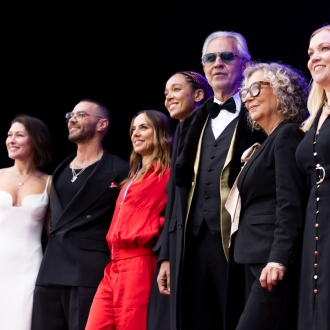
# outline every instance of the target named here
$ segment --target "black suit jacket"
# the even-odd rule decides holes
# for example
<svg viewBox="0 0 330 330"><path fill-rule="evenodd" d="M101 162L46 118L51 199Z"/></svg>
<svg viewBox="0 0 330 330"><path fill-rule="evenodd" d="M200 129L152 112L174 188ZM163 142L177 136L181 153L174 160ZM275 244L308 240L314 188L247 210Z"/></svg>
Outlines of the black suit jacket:
<svg viewBox="0 0 330 330"><path fill-rule="evenodd" d="M301 238L306 206L307 191L306 180L298 168L295 159L295 151L303 136L298 124L282 122L268 137L246 165L239 176L238 185L242 202L239 226L235 241L234 258L237 263L250 264L276 262L289 266L298 248L298 244Z"/></svg>
<svg viewBox="0 0 330 330"><path fill-rule="evenodd" d="M103 276L104 269L109 260L109 250L105 239L112 217L119 189L110 187L111 183L119 183L128 176L128 163L104 150L104 154L82 187L64 210L63 210L54 184L52 185L50 195L51 218L50 223L50 233L48 243L36 282L37 285L57 285L74 286L97 287ZM56 183L59 174L71 161L76 155L72 155L58 166L53 175L53 183Z"/></svg>
<svg viewBox="0 0 330 330"><path fill-rule="evenodd" d="M170 306L170 329L175 329L180 322L180 304L178 303L180 288L180 276L181 264L184 251L184 240L185 222L190 188L191 190L194 173L194 164L197 152L199 139L200 139L203 127L208 119L209 114L207 110L208 105L214 102L214 97L211 97L182 122L178 125L173 149L172 160L171 174L169 182L168 197L169 204L166 208L165 223L162 236L161 247L158 262L160 263L165 260L170 260L171 285ZM247 109L242 105L238 121L236 133L234 141L232 158L229 166L228 181L229 187L233 184L241 167L240 157L245 150L257 141L261 143L266 138L263 133L254 132L248 127L246 117Z"/></svg>

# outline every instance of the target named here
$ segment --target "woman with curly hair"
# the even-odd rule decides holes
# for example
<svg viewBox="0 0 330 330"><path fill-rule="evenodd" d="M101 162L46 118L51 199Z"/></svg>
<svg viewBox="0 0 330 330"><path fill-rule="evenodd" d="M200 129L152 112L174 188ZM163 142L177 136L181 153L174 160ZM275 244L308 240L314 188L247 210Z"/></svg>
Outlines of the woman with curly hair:
<svg viewBox="0 0 330 330"><path fill-rule="evenodd" d="M245 265L245 306L236 330L296 329L297 313L295 309L297 302L297 284L298 280L300 247L305 210L306 192L305 180L295 161L295 151L304 134L299 128L307 113L306 104L308 93L308 85L304 77L297 71L285 65L276 63L252 63L244 70L244 79L240 95L249 112L248 116L253 129L262 129L267 133L268 137L259 148L256 144L250 151L243 154L242 161L246 162L236 182L240 197L241 207L237 232L232 239L234 243L234 262ZM238 225L232 215L232 234Z"/></svg>
<svg viewBox="0 0 330 330"><path fill-rule="evenodd" d="M329 238L330 232L330 208L329 204L330 198L330 114L330 25L326 25L312 33L310 40L308 52L309 57L308 65L313 81L312 88L308 100L308 109L312 115L304 122L303 129L307 133L297 149L296 157L299 167L308 177L310 193L307 207L303 241L302 262L299 309L299 329L304 330L316 329L321 330L330 329L330 315L329 311L330 299L330 242Z"/></svg>
<svg viewBox="0 0 330 330"><path fill-rule="evenodd" d="M131 121L130 133L133 149L130 158L130 171L127 179L123 181L110 227L106 237L111 254L111 262L106 266L103 278L94 297L87 324L86 330L111 329L127 329L146 330L147 308L150 290L156 267L157 255L151 249L158 239L164 224L164 214L167 197L166 188L169 176L173 137L170 119L160 112L152 110L146 110L138 113Z"/></svg>

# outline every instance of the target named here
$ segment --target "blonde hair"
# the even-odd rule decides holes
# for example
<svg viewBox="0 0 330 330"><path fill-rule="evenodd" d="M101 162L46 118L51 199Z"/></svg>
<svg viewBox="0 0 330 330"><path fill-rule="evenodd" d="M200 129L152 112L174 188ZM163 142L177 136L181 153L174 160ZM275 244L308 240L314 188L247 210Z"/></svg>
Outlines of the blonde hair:
<svg viewBox="0 0 330 330"><path fill-rule="evenodd" d="M173 128L170 119L164 114L158 111L152 110L144 110L137 113L132 119L129 132L131 137L133 124L136 117L141 114L145 114L147 122L150 124L154 131L153 143L154 147L151 163L146 165L141 168L135 180L141 181L152 166L154 167L154 173L161 177L170 166L173 141ZM121 187L134 176L140 163L142 164L142 156L136 153L133 147L130 157L130 169L128 177L121 183Z"/></svg>
<svg viewBox="0 0 330 330"><path fill-rule="evenodd" d="M319 111L322 107L325 101L327 100L326 95L324 88L320 85L313 81L311 90L308 98L307 107L310 114L309 118L305 121L304 121L302 125L302 129L304 132L308 131L311 127ZM310 38L310 40L318 33L324 30L326 30L330 31L330 25L326 25L318 29L313 32Z"/></svg>

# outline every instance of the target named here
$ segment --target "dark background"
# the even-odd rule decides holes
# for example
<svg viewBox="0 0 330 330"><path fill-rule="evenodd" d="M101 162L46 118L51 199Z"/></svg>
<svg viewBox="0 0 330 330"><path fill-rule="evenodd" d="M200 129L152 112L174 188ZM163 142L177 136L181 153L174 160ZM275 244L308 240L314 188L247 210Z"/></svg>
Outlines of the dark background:
<svg viewBox="0 0 330 330"><path fill-rule="evenodd" d="M167 113L164 104L164 87L167 80L175 71L190 70L203 73L200 59L203 42L210 33L220 30L230 30L242 33L247 40L253 59L263 61L280 61L300 69L310 79L307 67L307 51L310 34L316 29L330 22L330 0L300 1L227 1L173 2L101 2L97 1L63 5L47 2L39 5L12 3L10 8L7 4L0 8L0 76L1 82L0 115L0 168L11 165L5 146L6 135L12 119L19 113L27 113L43 120L50 129L54 143L53 163L45 170L51 172L66 157L75 151L75 145L67 140L67 130L63 115L72 109L82 98L97 98L108 106L112 114L111 128L104 142L105 148L127 160L131 149L128 132L130 120L137 111L145 109L154 109Z"/></svg>

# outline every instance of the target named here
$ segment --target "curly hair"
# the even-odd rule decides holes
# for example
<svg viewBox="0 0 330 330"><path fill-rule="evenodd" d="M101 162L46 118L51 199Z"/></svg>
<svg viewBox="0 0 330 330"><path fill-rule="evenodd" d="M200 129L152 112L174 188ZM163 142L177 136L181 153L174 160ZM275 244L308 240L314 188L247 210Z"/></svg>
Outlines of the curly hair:
<svg viewBox="0 0 330 330"><path fill-rule="evenodd" d="M309 90L309 86L307 80L299 70L293 68L283 64L274 62L272 63L263 63L255 62L249 64L244 71L244 79L242 83L242 89L247 85L247 80L257 71L263 71L265 81L269 82L277 99L277 109L278 113L284 121L289 121L298 123L302 123L308 114L307 107L306 107ZM248 113L248 119L252 129L259 129L261 128L256 122L252 120Z"/></svg>
<svg viewBox="0 0 330 330"><path fill-rule="evenodd" d="M147 122L150 124L154 131L153 143L154 147L151 163L144 166L141 169L137 177L137 180L142 180L147 171L153 166L155 167L154 173L157 173L161 177L166 170L170 167L173 141L173 128L170 119L164 114L155 110L142 110L134 116L131 122L129 131L130 137L132 134L132 127L137 116L141 114L145 114ZM121 186L126 183L129 179L133 177L138 167L139 163L142 163L142 156L136 153L133 147L130 157L130 169L128 177L121 184Z"/></svg>

